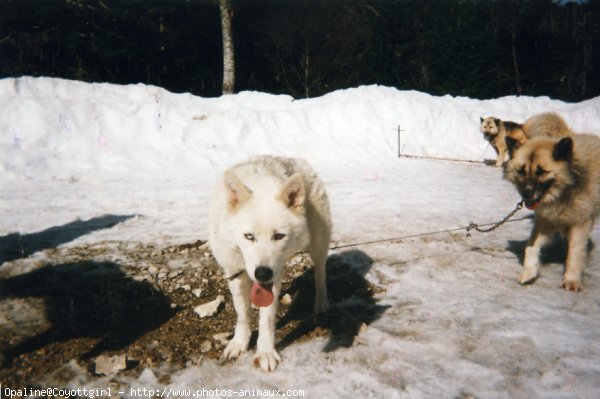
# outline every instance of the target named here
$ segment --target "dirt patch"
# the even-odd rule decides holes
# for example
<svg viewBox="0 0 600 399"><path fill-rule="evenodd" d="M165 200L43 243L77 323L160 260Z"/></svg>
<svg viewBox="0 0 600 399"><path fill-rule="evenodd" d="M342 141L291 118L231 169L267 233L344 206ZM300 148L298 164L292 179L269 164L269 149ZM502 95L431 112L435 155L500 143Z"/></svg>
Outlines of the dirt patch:
<svg viewBox="0 0 600 399"><path fill-rule="evenodd" d="M159 366L169 365L175 368L201 364L208 360L219 360L226 340L234 330L236 316L226 283L219 268L206 245L199 242L163 248L148 245L114 242L68 248L46 250L47 262L26 268L29 272L17 275L0 275L0 301L5 319L0 320L0 348L4 365L0 370L0 380L4 386L34 387L54 370L74 361L92 376L98 355L127 355L127 368L118 374L136 376L147 367L153 368L161 381L168 382L168 374L160 375ZM387 307L378 305L374 295L381 290L364 279L373 261L361 251L348 251L328 258L327 277L330 311L318 319L312 317L314 290L313 273L306 255L298 255L290 261L284 277L277 332L278 349L282 350L295 342L318 336L328 337L325 351L351 345L359 331L382 314ZM201 319L193 310L196 306L214 300L219 294L226 297L225 305L213 316Z"/></svg>

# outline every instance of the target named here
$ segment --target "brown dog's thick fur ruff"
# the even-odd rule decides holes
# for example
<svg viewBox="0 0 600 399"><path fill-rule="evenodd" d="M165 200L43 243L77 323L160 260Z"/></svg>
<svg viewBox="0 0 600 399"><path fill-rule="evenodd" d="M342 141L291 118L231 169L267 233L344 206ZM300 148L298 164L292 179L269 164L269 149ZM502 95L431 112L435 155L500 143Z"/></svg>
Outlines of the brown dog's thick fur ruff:
<svg viewBox="0 0 600 399"><path fill-rule="evenodd" d="M512 158L514 152L528 140L537 137L558 138L570 136L572 135L572 131L562 117L555 113L543 113L530 117L522 126L522 128L524 135L514 136L507 136L505 140L507 145L510 158Z"/></svg>
<svg viewBox="0 0 600 399"><path fill-rule="evenodd" d="M531 117L523 124L507 121L503 121L495 117L480 118L481 123L480 130L498 154L497 160L494 166L498 167L502 165L507 155L511 159L515 151L520 147L528 140L537 137L554 137L556 138L569 136L572 134L570 129L566 122L557 113L542 113Z"/></svg>
<svg viewBox="0 0 600 399"><path fill-rule="evenodd" d="M559 139L539 136L529 140L516 150L513 159L506 164L504 173L506 179L512 182L520 193L528 208L535 210L535 224L525 251L523 270L518 280L522 284L532 283L538 276L540 249L551 240L556 232L564 233L568 244L566 265L562 286L565 290L582 291L581 274L586 262L588 240L596 218L600 213L600 137L587 134L577 134Z"/></svg>

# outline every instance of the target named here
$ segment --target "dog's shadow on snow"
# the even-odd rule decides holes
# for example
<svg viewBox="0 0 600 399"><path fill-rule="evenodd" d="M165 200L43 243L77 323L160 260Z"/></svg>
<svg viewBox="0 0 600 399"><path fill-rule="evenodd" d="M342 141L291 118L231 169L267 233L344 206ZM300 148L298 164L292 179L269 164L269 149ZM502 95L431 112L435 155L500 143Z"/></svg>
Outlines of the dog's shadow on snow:
<svg viewBox="0 0 600 399"><path fill-rule="evenodd" d="M35 331L27 320L20 326L18 321L10 322L0 326L0 336L5 328L22 330L19 335L24 336L18 344L3 349L0 366L9 367L13 360L21 355L35 351L50 344L64 342L78 338L94 338L88 351L80 354L80 359L88 359L96 356L107 350L118 350L127 346L146 333L157 328L171 317L174 313L166 296L148 282L139 282L126 275L118 264L110 262L83 261L74 263L55 265L48 265L24 274L0 280L0 300L9 300L19 298L42 298L45 306L45 320L41 320L43 328L47 323L50 327L41 332Z"/></svg>
<svg viewBox="0 0 600 399"><path fill-rule="evenodd" d="M307 335L318 328L329 330L329 340L323 351L330 352L342 347L351 347L363 324L367 325L379 318L389 306L385 305L378 305L374 296L373 287L365 278L366 273L370 270L373 262L369 256L360 250L352 250L329 256L326 266L329 309L327 313L318 317L313 317L314 295L315 289L313 268L308 269L303 275L296 278L288 290L284 291L282 295L288 294L295 298L285 315L277 323L278 330L294 320L299 320L300 324L279 341L277 348L281 350L300 338Z"/></svg>
<svg viewBox="0 0 600 399"><path fill-rule="evenodd" d="M558 234L556 234L550 243L543 247L540 252L540 264L543 265L555 263L563 264L566 262L567 250L567 243L565 239ZM523 264L524 260L525 249L527 246L529 240L518 241L514 240L508 240L507 250L515 254L518 258L520 264ZM594 250L594 243L590 240L588 240L586 250L588 255Z"/></svg>
<svg viewBox="0 0 600 399"><path fill-rule="evenodd" d="M97 230L106 229L110 228L135 216L136 215L103 215L86 221L78 220L71 222L61 226L55 226L39 232L28 234L13 233L0 237L0 265L5 262L27 257L37 252L45 249L54 248L60 245L74 240L81 236L88 234Z"/></svg>

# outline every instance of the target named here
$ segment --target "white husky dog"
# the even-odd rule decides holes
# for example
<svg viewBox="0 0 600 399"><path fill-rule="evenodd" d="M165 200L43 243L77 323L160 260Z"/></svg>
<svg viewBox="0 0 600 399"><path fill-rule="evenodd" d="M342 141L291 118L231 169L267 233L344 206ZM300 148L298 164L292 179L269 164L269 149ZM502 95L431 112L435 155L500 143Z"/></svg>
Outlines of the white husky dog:
<svg viewBox="0 0 600 399"><path fill-rule="evenodd" d="M230 359L236 358L248 349L251 334L250 321L251 302L259 308L259 331L256 354L252 362L266 371L273 371L281 359L275 348L275 321L281 286L281 278L286 262L298 252L307 251L311 257L315 271L315 313L325 312L327 308L327 299L325 266L331 234L331 223L328 198L323 184L304 160L264 156L237 165L226 171L218 183L212 197L209 214L209 243L214 256L225 273L237 315L237 321L234 336L225 348L223 356Z"/></svg>

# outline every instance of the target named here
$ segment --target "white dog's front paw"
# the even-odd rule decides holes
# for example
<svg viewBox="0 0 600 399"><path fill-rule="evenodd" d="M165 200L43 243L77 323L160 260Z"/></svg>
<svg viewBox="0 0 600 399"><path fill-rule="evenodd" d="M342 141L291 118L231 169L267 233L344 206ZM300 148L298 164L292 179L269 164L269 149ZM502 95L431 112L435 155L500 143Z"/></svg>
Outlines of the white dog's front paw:
<svg viewBox="0 0 600 399"><path fill-rule="evenodd" d="M274 348L270 350L257 351L257 352L253 359L253 363L256 367L260 366L264 371L274 371L279 363L281 362L281 358L277 351Z"/></svg>
<svg viewBox="0 0 600 399"><path fill-rule="evenodd" d="M533 282L538 276L538 272L537 268L524 267L519 277L519 283L522 284L528 284L533 283Z"/></svg>
<svg viewBox="0 0 600 399"><path fill-rule="evenodd" d="M239 357L243 353L247 351L248 345L248 340L241 340L234 337L227 345L223 352L223 357L226 359L234 359Z"/></svg>

